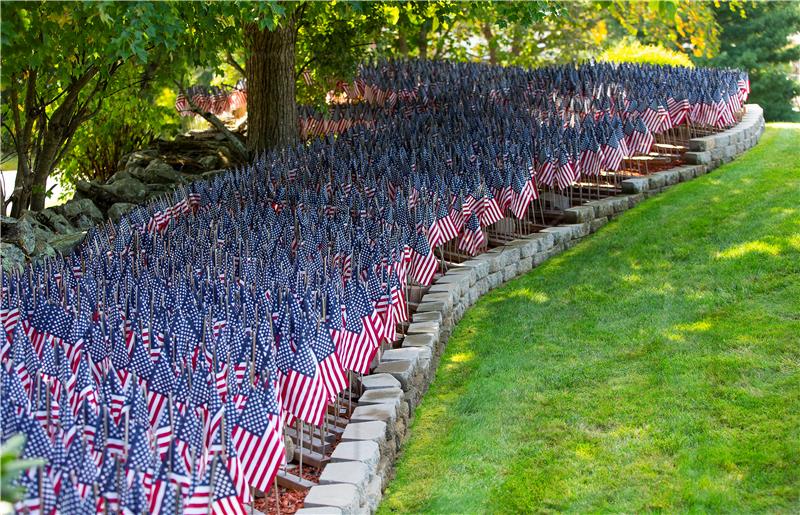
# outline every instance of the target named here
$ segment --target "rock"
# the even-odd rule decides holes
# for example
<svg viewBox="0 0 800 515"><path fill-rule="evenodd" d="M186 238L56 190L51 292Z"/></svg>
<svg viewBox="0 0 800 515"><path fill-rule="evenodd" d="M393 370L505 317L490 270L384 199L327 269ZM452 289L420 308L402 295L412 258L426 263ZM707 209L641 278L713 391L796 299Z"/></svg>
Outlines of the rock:
<svg viewBox="0 0 800 515"><path fill-rule="evenodd" d="M14 244L6 242L0 242L0 261L2 261L2 270L9 272L22 269L26 263L26 257L22 250Z"/></svg>
<svg viewBox="0 0 800 515"><path fill-rule="evenodd" d="M57 233L61 233L63 234L73 232L74 229L67 219L52 208L48 208L38 213L37 218L39 221Z"/></svg>
<svg viewBox="0 0 800 515"><path fill-rule="evenodd" d="M130 153L122 157L117 165L117 169L121 170L127 168L135 166L146 167L150 161L158 157L158 151L154 149L142 150Z"/></svg>
<svg viewBox="0 0 800 515"><path fill-rule="evenodd" d="M47 242L55 251L65 255L70 254L75 247L82 241L86 233L82 231L80 232L72 232L64 234L57 234Z"/></svg>
<svg viewBox="0 0 800 515"><path fill-rule="evenodd" d="M29 255L34 252L35 248L36 240L34 228L28 219L24 218L18 219L2 216L0 216L0 231L3 241L11 243L20 248L25 254Z"/></svg>
<svg viewBox="0 0 800 515"><path fill-rule="evenodd" d="M354 514L359 512L359 497L357 488L353 485L340 483L341 484L320 485L310 488L304 502L304 507L330 509L330 513L334 513L334 510L338 510L343 514Z"/></svg>
<svg viewBox="0 0 800 515"><path fill-rule="evenodd" d="M147 197L147 189L144 184L134 177L121 179L109 185L100 186L101 190L106 193L108 198L113 200L110 204L121 202L139 203L144 201Z"/></svg>
<svg viewBox="0 0 800 515"><path fill-rule="evenodd" d="M172 185L186 183L185 179L168 164L160 159L153 159L143 171L131 172L134 177L148 184L168 184Z"/></svg>
<svg viewBox="0 0 800 515"><path fill-rule="evenodd" d="M127 212L136 207L136 205L131 203L119 202L121 203L116 203L111 206L108 211L108 217L114 222L118 222L123 214L127 213Z"/></svg>
<svg viewBox="0 0 800 515"><path fill-rule="evenodd" d="M72 200L57 208L60 213L76 225L75 226L83 230L87 230L91 227L103 222L104 218L100 210L95 205L91 199L81 199L77 200Z"/></svg>
<svg viewBox="0 0 800 515"><path fill-rule="evenodd" d="M133 167L133 168L122 170L117 172L110 177L106 183L107 184L112 184L117 181L122 179L134 177L133 173L139 173L144 171L144 168L140 167Z"/></svg>
<svg viewBox="0 0 800 515"><path fill-rule="evenodd" d="M389 374L379 374L375 373L361 378L362 387L368 390L373 389L396 388L400 388L400 382Z"/></svg>
<svg viewBox="0 0 800 515"><path fill-rule="evenodd" d="M205 169L209 170L213 170L219 166L219 158L215 155L210 155L199 158L198 161Z"/></svg>

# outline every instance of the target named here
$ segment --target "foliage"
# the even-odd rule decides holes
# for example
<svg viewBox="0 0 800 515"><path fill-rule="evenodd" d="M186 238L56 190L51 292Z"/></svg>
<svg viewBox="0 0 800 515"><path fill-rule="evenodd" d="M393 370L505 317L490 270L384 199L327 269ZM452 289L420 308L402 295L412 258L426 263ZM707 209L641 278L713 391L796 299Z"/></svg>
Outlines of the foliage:
<svg viewBox="0 0 800 515"><path fill-rule="evenodd" d="M623 40L612 47L604 51L597 59L603 61L621 62L693 67L694 66L691 60L686 54L668 49L658 45L644 45L635 40Z"/></svg>
<svg viewBox="0 0 800 515"><path fill-rule="evenodd" d="M321 105L326 93L334 88L338 80L350 80L355 73L357 66L368 52L374 38L386 22L386 9L382 3L369 3L359 4L348 2L310 2L307 7L299 24L296 51L297 100L300 103ZM303 75L307 71L312 83L307 83Z"/></svg>
<svg viewBox="0 0 800 515"><path fill-rule="evenodd" d="M3 97L2 126L14 143L19 161L13 214L17 215L25 208L41 209L44 203L46 179L64 157L78 128L100 111L106 98L115 92L133 86L125 82L120 73L128 65L147 66L152 57L158 57L161 63L168 63L182 42L196 30L184 21L184 4L139 2L14 2L5 7L2 19L2 43L3 67L0 73Z"/></svg>
<svg viewBox="0 0 800 515"><path fill-rule="evenodd" d="M728 4L722 4L716 11L717 19L722 28L720 53L712 59L698 59L699 64L746 69L749 73L751 85L750 101L762 105L767 120L790 120L798 118L798 113L792 111L792 99L800 94L800 84L789 78L791 62L800 60L800 46L791 44L789 36L796 34L800 25L800 4L793 2L754 2L746 5L746 13L733 8Z"/></svg>
<svg viewBox="0 0 800 515"><path fill-rule="evenodd" d="M800 177L800 125L792 128L768 128L757 148L709 175L678 185L630 210L579 245L478 300L454 329L431 386L415 413L410 437L380 508L382 513L681 512L791 512L796 509L800 464L800 375L796 366L800 353L800 246L795 215Z"/></svg>
<svg viewBox="0 0 800 515"><path fill-rule="evenodd" d="M608 1L604 0L595 2L610 15L609 31L617 38L625 36L633 37L646 44L657 44L672 49L689 53L695 56L714 55L719 45L719 27L715 21L713 2L700 2L693 0L652 0L645 2L633 2L625 0ZM734 0L731 4L739 6L738 0Z"/></svg>
<svg viewBox="0 0 800 515"><path fill-rule="evenodd" d="M166 89L166 101L158 96L157 88L149 88L145 90L130 91L110 97L97 115L80 126L75 135L69 152L60 166L61 175L58 180L66 185L73 184L80 180L95 180L103 182L107 180L118 170L117 164L123 155L148 146L154 139L169 137L181 127L174 108L174 98L170 89Z"/></svg>
<svg viewBox="0 0 800 515"><path fill-rule="evenodd" d="M686 0L638 2L587 0L577 0L568 2L485 2L449 4L439 3L438 9L430 6L420 15L410 19L405 13L416 6L411 2L397 8L397 22L394 28L383 33L377 44L377 53L384 55L402 55L461 60L483 60L504 65L537 66L567 62L595 57L609 46L626 38L638 39L647 44L659 45L678 52L710 54L716 50L718 31L710 4Z"/></svg>
<svg viewBox="0 0 800 515"><path fill-rule="evenodd" d="M23 470L43 464L43 460L33 460L31 459L21 460L20 457L25 441L24 435L17 433L0 446L0 501L12 504L18 501L24 492L12 484Z"/></svg>

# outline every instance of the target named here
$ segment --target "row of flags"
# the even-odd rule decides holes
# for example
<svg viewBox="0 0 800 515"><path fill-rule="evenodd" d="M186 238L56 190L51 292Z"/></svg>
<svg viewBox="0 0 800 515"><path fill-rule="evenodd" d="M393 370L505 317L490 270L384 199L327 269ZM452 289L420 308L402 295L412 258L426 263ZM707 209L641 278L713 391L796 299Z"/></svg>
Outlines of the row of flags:
<svg viewBox="0 0 800 515"><path fill-rule="evenodd" d="M234 86L208 87L200 85L192 85L184 92L178 92L175 103L175 108L181 116L195 116L189 101L203 111L218 115L240 109L246 106L247 101L246 92L246 81L241 80Z"/></svg>
<svg viewBox="0 0 800 515"><path fill-rule="evenodd" d="M602 170L619 168L625 156L648 151L654 135L705 104L680 100L680 107L656 106L655 122L626 89L637 84L632 76L677 80L675 69L618 70L621 76L577 68L594 83L578 87L567 71L545 95L537 90L545 84L537 74L520 91L501 69L402 61L361 69L367 82L384 88L388 79L429 71L432 85L398 97L395 105L342 106L339 119L370 119L339 133L259 156L252 163L203 182L195 182L127 213L116 223L92 228L74 254L34 264L18 272L3 272L0 305L0 408L2 441L20 432L28 436L22 457L45 459L45 466L30 469L17 480L27 493L17 509L38 513L241 513L251 500L250 486L268 492L285 457L284 427L298 421L322 425L330 405L348 385L349 372L368 373L382 342L394 342L398 324L408 320L407 288L410 283L430 285L440 265L436 250L454 239L464 253L475 254L485 246L484 229L505 217L524 218L542 189L563 189ZM741 73L707 71L707 87L735 84ZM595 103L578 92L610 90L609 102Z"/></svg>

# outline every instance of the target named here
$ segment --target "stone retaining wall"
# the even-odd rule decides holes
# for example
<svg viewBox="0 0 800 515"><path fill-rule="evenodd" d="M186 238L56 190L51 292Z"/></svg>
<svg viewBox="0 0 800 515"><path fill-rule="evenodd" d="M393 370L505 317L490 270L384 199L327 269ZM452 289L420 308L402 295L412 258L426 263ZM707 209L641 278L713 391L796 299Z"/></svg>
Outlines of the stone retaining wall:
<svg viewBox="0 0 800 515"><path fill-rule="evenodd" d="M695 178L731 160L756 144L764 129L763 111L758 105L747 105L743 120L734 128L718 134L690 140L690 151L683 157L689 164L622 182L623 195L593 201L565 210L565 223L511 242L453 267L436 282L423 297L409 327L401 348L385 351L374 374L363 377L363 394L329 463L322 472L319 485L310 488L304 506L297 514L347 514L375 512L386 486L393 476L395 460L408 436L410 419L432 381L446 343L454 327L466 310L481 296L509 280L529 271L549 258L570 248L627 209L675 184Z"/></svg>

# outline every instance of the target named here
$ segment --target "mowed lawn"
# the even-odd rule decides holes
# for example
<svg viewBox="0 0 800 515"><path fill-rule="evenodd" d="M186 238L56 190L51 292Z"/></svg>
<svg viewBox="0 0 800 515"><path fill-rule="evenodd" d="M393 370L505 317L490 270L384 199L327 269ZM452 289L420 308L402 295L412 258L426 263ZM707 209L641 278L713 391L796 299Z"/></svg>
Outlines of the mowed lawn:
<svg viewBox="0 0 800 515"><path fill-rule="evenodd" d="M452 335L433 384L416 413L411 436L381 505L381 512L482 513L551 512L800 512L800 125L769 126L759 145L736 161L640 204L576 247L483 297L464 317Z"/></svg>

